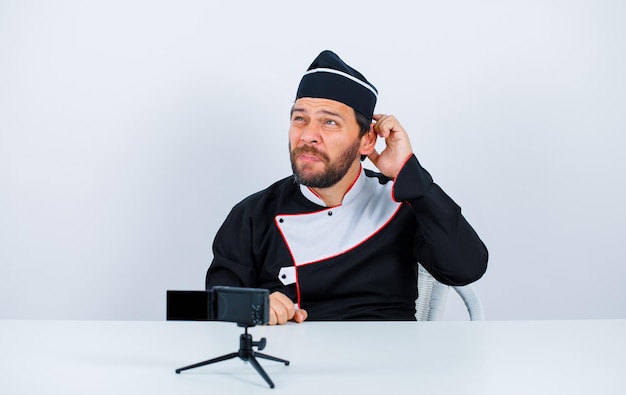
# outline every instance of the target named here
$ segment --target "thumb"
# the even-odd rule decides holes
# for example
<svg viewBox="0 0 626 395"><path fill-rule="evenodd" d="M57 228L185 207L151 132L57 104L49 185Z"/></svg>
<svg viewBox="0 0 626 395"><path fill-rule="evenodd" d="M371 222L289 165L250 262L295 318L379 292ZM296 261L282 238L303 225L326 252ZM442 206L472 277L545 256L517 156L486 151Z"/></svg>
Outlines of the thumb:
<svg viewBox="0 0 626 395"><path fill-rule="evenodd" d="M304 321L308 318L308 314L306 310L302 309L299 309L295 311L295 313L293 319L295 322L300 323Z"/></svg>

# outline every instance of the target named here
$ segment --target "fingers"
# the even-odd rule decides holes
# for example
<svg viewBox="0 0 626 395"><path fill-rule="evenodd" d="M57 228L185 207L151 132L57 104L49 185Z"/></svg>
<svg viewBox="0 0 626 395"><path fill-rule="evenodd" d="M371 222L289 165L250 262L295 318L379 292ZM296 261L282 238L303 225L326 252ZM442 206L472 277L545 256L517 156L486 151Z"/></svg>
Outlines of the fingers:
<svg viewBox="0 0 626 395"><path fill-rule="evenodd" d="M396 118L395 116L383 114L374 114L372 128L374 132L380 137L384 139L385 147L380 153L374 149L368 156L371 162L385 175L391 178L396 178L408 158L412 153L412 149L409 137L407 133Z"/></svg>
<svg viewBox="0 0 626 395"><path fill-rule="evenodd" d="M404 132L404 130L397 119L393 115L379 114L373 114L373 120L377 122L374 125L374 130L380 137L384 138L388 138L392 132Z"/></svg>
<svg viewBox="0 0 626 395"><path fill-rule="evenodd" d="M380 137L385 138L389 137L393 131L397 131L400 127L401 129L400 124L396 118L392 115L378 114L374 114L373 119L377 122L374 125L374 130Z"/></svg>
<svg viewBox="0 0 626 395"><path fill-rule="evenodd" d="M283 324L293 317L295 313L295 308L293 302L285 295L279 292L274 292L269 297L270 301L269 322L270 325Z"/></svg>
<svg viewBox="0 0 626 395"><path fill-rule="evenodd" d="M269 325L284 324L289 320L293 320L297 322L303 322L308 317L308 313L305 310L297 309L291 299L285 295L279 292L273 292L270 296Z"/></svg>

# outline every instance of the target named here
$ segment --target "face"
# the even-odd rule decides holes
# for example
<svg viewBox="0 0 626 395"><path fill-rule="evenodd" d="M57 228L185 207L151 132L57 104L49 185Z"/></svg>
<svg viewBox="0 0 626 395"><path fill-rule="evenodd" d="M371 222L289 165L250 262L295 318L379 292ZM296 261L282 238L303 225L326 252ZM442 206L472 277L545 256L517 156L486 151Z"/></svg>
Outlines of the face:
<svg viewBox="0 0 626 395"><path fill-rule="evenodd" d="M358 167L361 145L361 140L359 136L359 129L353 109L345 104L328 99L310 98L301 98L296 101L292 109L289 133L289 144L291 161L293 173L297 182L315 188L326 188L334 185L344 178L351 168Z"/></svg>

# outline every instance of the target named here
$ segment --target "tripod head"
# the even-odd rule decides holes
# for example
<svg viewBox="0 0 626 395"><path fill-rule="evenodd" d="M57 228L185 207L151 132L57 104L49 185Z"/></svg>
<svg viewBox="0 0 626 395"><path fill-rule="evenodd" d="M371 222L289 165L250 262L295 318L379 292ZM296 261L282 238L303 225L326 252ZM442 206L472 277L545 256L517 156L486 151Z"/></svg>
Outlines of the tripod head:
<svg viewBox="0 0 626 395"><path fill-rule="evenodd" d="M257 347L258 350L262 350L266 347L267 343L266 338L262 338L258 341L252 341L252 335L248 333L248 328L254 327L254 324L242 323L237 323L237 327L244 327L244 333L240 337L240 352L242 348L248 348L248 342L250 347ZM241 342L246 342L244 343Z"/></svg>

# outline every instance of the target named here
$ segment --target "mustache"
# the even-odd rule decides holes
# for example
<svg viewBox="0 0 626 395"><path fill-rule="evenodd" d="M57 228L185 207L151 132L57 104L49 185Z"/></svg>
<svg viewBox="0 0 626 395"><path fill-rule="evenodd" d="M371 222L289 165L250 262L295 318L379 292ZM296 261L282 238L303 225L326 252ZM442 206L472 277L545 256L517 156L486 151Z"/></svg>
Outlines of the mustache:
<svg viewBox="0 0 626 395"><path fill-rule="evenodd" d="M296 148L292 150L292 157L295 157L296 155L303 154L311 154L316 156L324 160L324 161L328 161L329 160L328 156L324 153L311 146L301 146L303 147Z"/></svg>

